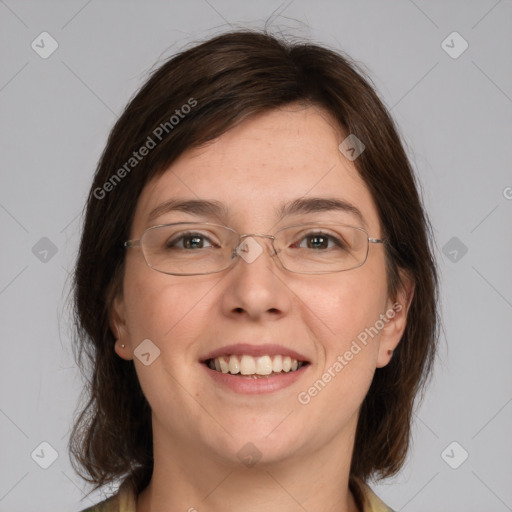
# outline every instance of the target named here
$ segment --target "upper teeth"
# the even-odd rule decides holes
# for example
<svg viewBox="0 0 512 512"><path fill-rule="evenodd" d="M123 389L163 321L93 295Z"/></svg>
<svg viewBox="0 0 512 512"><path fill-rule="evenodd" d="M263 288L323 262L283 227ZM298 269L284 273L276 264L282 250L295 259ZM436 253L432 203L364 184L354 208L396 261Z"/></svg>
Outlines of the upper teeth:
<svg viewBox="0 0 512 512"><path fill-rule="evenodd" d="M304 364L288 356L277 355L272 357L268 355L257 357L253 357L249 355L236 356L235 354L230 356L222 356L208 360L208 366L212 369L225 373L247 375L268 375L275 371L277 373L282 371L287 372L296 370Z"/></svg>

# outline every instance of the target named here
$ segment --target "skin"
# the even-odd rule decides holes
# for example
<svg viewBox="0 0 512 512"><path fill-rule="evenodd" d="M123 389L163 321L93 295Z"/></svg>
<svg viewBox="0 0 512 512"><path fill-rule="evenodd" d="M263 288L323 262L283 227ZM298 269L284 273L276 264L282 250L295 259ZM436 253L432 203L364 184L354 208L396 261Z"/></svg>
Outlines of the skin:
<svg viewBox="0 0 512 512"><path fill-rule="evenodd" d="M257 239L266 250L252 264L240 259L230 270L203 276L171 276L152 270L146 265L140 248L127 249L122 293L114 301L110 322L117 339L115 349L120 358L133 361L143 390L151 406L155 463L151 484L137 497L137 512L159 512L191 509L215 511L235 510L259 511L263 508L284 511L356 512L357 508L347 485L359 409L377 369L387 364L404 331L407 310L413 291L409 282L396 298L388 297L383 245L371 244L366 264L350 271L320 275L304 275L283 271L269 255L270 247L264 239ZM130 238L137 240L150 225L184 221L223 223L241 233L273 233L279 228L295 223L297 216L278 221L273 210L282 202L304 197L338 197L358 207L364 216L370 237L381 237L381 226L373 199L354 166L337 148L345 136L322 109L292 105L250 118L206 146L184 153L164 174L147 184L138 200ZM242 395L216 385L198 361L211 350L248 339L285 345L307 356L312 363L303 377L287 388L267 395ZM309 388L347 350L360 332L372 325L397 302L404 307L306 406L298 403L297 394ZM221 219L170 211L149 224L146 219L152 209L172 197L219 200L229 208L229 216ZM149 339L160 349L160 356L148 367L132 354L143 339ZM241 463L236 453L250 441L263 453L260 461L250 469ZM362 227L358 218L345 212L312 214L307 220L335 220Z"/></svg>

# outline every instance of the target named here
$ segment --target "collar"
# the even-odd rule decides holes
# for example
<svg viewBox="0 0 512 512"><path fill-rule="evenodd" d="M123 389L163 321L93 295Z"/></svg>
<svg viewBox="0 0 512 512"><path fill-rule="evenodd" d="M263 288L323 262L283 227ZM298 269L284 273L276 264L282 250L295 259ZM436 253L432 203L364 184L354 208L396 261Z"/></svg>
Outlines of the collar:
<svg viewBox="0 0 512 512"><path fill-rule="evenodd" d="M354 476L352 479L359 489L363 498L363 505L362 512L395 512L383 502L364 481ZM126 480L119 488L117 500L119 508L111 512L136 512L136 496L133 490Z"/></svg>

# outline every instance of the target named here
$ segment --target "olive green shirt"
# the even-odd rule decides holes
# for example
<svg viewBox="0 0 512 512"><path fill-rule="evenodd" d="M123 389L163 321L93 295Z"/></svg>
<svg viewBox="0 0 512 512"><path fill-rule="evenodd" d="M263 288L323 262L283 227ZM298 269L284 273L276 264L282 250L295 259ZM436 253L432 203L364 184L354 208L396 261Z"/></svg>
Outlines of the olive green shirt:
<svg viewBox="0 0 512 512"><path fill-rule="evenodd" d="M136 512L136 496L131 487L125 485L121 485L117 493L109 498L91 507L80 512ZM368 485L359 479L357 482L364 497L364 503L362 512L392 512L394 511L381 501Z"/></svg>

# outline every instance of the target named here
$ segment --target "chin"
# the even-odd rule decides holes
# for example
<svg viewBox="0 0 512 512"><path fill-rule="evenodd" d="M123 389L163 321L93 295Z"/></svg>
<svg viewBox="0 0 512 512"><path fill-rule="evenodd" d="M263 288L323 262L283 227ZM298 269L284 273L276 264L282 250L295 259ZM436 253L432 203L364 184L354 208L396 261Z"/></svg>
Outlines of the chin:
<svg viewBox="0 0 512 512"><path fill-rule="evenodd" d="M217 452L225 464L238 466L242 463L248 467L252 467L257 464L259 468L280 463L296 456L299 448L304 441L303 436L303 430L297 424L296 429L290 429L291 425L287 425L287 428L283 428L283 416L274 421L267 421L239 422L236 426L232 423L224 425L229 434L223 431L221 438L214 439L210 438L208 442L213 452ZM293 431L300 435L294 436Z"/></svg>

